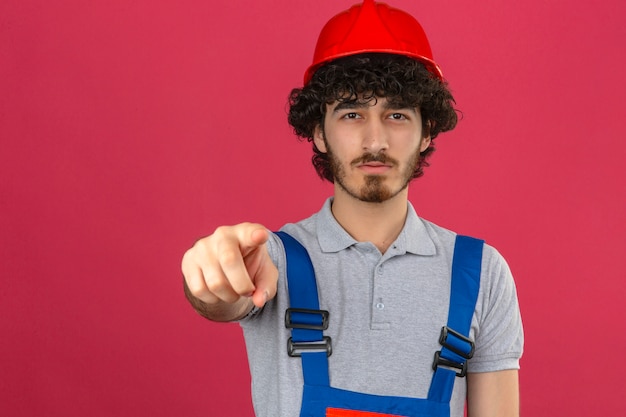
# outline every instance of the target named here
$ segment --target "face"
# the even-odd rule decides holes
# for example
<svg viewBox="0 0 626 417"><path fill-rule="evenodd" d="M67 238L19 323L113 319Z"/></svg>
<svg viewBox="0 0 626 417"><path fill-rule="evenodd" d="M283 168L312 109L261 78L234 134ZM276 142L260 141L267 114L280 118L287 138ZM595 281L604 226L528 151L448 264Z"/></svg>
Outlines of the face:
<svg viewBox="0 0 626 417"><path fill-rule="evenodd" d="M323 129L317 127L314 138L315 144L319 150L328 154L337 189L361 201L379 203L391 199L406 189L419 160L419 154L430 145L430 137L422 138L422 119L418 109L401 107L392 104L383 98L366 103L350 102L336 102L328 106Z"/></svg>

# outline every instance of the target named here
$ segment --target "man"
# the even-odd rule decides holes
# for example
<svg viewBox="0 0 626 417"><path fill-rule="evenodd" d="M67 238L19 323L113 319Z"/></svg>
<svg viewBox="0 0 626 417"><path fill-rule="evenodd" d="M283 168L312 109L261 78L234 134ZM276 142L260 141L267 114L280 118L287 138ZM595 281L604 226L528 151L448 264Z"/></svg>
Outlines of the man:
<svg viewBox="0 0 626 417"><path fill-rule="evenodd" d="M407 13L370 0L330 19L320 35L312 66L305 73L305 87L291 91L289 121L298 135L313 142L313 163L320 176L334 183L334 196L326 201L321 211L306 220L282 228L288 235L271 233L261 225L249 223L218 228L214 234L197 242L184 256L182 264L187 298L198 312L213 321L239 321L244 330L252 377L254 406L257 416L462 416L466 400L469 417L503 417L519 415L518 367L524 341L514 283L507 265L495 249L474 239L461 237L418 217L408 199L408 183L421 175L438 133L453 129L457 121L451 95L432 56L428 42L419 24ZM311 287L306 257L299 252L301 243L310 257L315 278Z"/></svg>

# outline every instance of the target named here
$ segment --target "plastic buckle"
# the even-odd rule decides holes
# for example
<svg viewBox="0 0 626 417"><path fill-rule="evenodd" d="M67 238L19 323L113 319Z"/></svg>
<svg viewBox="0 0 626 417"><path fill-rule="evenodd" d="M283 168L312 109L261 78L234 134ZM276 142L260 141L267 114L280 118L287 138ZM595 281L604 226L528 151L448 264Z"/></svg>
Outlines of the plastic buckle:
<svg viewBox="0 0 626 417"><path fill-rule="evenodd" d="M461 334L453 330L446 326L445 325L442 329L439 341L440 344L444 347L467 360L472 358L474 354L475 349L475 345L473 341ZM457 343L456 345L448 341L448 336L452 335L463 343L469 345L469 351L465 351L460 348Z"/></svg>
<svg viewBox="0 0 626 417"><path fill-rule="evenodd" d="M455 371L457 377L465 377L467 373L467 361L460 363L445 359L440 356L441 352L437 351L435 354L433 365L433 370L436 371L439 366L442 366L448 368L458 369L460 371Z"/></svg>
<svg viewBox="0 0 626 417"><path fill-rule="evenodd" d="M313 330L325 330L328 328L329 316L329 312L325 310L297 309L299 308L288 308L285 313L285 328L291 328ZM297 323L293 321L292 314L294 313L298 313L312 316L321 315L321 324L314 324L312 320L308 323L303 323L301 322ZM315 317L310 317L312 319Z"/></svg>
<svg viewBox="0 0 626 417"><path fill-rule="evenodd" d="M288 355L291 357L298 357L302 356L303 351L315 351L326 352L326 356L329 357L332 353L332 342L330 336L324 336L322 341L314 342L293 342L291 336L288 340Z"/></svg>
<svg viewBox="0 0 626 417"><path fill-rule="evenodd" d="M467 373L467 360L473 357L475 349L475 345L473 341L461 334L453 330L446 326L445 325L442 329L439 342L442 346L465 360L461 362L456 362L446 358L441 357L441 351L436 351L433 364L433 370L436 370L440 365L448 368L457 369L456 375L459 377L465 377ZM470 350L464 350L459 346L459 342L468 346ZM452 338L448 339L450 335Z"/></svg>

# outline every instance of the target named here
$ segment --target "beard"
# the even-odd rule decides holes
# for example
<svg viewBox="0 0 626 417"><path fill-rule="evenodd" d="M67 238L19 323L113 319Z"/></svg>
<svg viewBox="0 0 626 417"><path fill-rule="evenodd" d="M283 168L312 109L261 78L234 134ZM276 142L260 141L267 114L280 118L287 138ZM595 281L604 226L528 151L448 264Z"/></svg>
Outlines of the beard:
<svg viewBox="0 0 626 417"><path fill-rule="evenodd" d="M365 175L362 186L352 186L346 182L346 171L340 160L334 154L327 142L326 144L328 157L331 171L334 178L334 182L346 192L350 196L364 202L373 203L381 203L391 199L407 188L419 163L420 156L419 149L413 154L407 163L406 168L402 171L400 186L396 188L392 188L384 182L388 178L384 175ZM393 167L397 167L400 162L382 153L375 154L369 153L364 154L350 162L350 166L355 166L360 163L377 162L389 164Z"/></svg>

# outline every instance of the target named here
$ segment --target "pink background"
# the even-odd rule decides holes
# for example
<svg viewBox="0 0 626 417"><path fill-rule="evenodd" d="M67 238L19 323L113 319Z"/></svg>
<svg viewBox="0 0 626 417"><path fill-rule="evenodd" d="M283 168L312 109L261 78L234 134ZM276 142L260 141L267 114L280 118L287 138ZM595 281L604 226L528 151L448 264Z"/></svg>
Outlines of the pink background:
<svg viewBox="0 0 626 417"><path fill-rule="evenodd" d="M247 365L239 326L209 323L195 314L182 297L180 266L181 255L196 239L213 231L216 225L251 220L273 228L315 212L333 190L317 178L310 164L310 145L297 142L286 123L285 102L291 88L299 85L323 22L355 0L327 1L280 0L239 2L141 0L83 1L6 0L0 3L0 362L0 413L7 416L221 416L252 416ZM624 49L626 4L622 1L389 1L417 16L430 37L435 56L449 80L464 118L454 132L442 135L425 177L411 185L411 198L421 216L454 230L485 238L506 256L516 277L526 331L526 346L521 375L522 413L527 416L624 416L625 286L625 204Z"/></svg>

